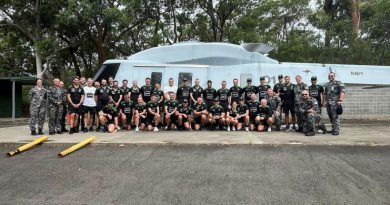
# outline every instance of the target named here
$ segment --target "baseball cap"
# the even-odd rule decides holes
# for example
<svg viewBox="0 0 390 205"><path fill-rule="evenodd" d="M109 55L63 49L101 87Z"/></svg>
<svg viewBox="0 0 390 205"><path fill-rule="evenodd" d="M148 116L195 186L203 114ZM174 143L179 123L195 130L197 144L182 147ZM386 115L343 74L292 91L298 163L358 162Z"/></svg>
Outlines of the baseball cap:
<svg viewBox="0 0 390 205"><path fill-rule="evenodd" d="M188 103L188 99L184 99L183 102L184 104L185 102Z"/></svg>
<svg viewBox="0 0 390 205"><path fill-rule="evenodd" d="M261 75L260 80L265 80L265 78L266 77L262 76Z"/></svg>
<svg viewBox="0 0 390 205"><path fill-rule="evenodd" d="M283 78L283 75L278 75L278 78Z"/></svg>
<svg viewBox="0 0 390 205"><path fill-rule="evenodd" d="M248 77L247 82L252 82L252 80L253 79L249 78Z"/></svg>
<svg viewBox="0 0 390 205"><path fill-rule="evenodd" d="M112 104L115 102L113 100L109 100L108 103L109 104L113 103Z"/></svg>
<svg viewBox="0 0 390 205"><path fill-rule="evenodd" d="M214 102L219 102L219 99L218 98L214 98Z"/></svg>
<svg viewBox="0 0 390 205"><path fill-rule="evenodd" d="M239 101L244 101L244 99L241 95L241 97L239 97Z"/></svg>
<svg viewBox="0 0 390 205"><path fill-rule="evenodd" d="M187 78L183 78L183 81L188 81L188 79Z"/></svg>
<svg viewBox="0 0 390 205"><path fill-rule="evenodd" d="M316 76L312 76L311 79L312 80L317 80L317 77Z"/></svg>

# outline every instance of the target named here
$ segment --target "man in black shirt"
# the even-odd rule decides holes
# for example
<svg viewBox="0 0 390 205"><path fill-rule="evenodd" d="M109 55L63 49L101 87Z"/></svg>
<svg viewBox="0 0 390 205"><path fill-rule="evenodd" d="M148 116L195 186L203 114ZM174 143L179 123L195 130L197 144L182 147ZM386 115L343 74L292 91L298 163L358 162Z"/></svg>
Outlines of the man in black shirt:
<svg viewBox="0 0 390 205"><path fill-rule="evenodd" d="M270 89L270 85L266 85L265 78L263 75L261 78L260 76L260 84L257 89L257 91L259 94L259 99L260 101L266 97L266 94L269 87Z"/></svg>
<svg viewBox="0 0 390 205"><path fill-rule="evenodd" d="M110 91L110 95L109 96L110 100L113 100L114 102L114 106L118 109L119 106L121 101L122 101L122 93L118 86L118 81L115 80L113 83L113 85Z"/></svg>
<svg viewBox="0 0 390 205"><path fill-rule="evenodd" d="M119 107L120 117L122 122L123 130L131 130L131 125L133 121L134 109L134 104L132 101L131 102L129 97L126 93L126 95L124 95L124 101L121 102Z"/></svg>
<svg viewBox="0 0 390 205"><path fill-rule="evenodd" d="M282 103L283 111L285 114L285 120L286 126L285 131L290 131L294 129L295 131L296 127L295 128L296 121L294 105L295 94L294 93L295 85L290 83L290 78L289 76L285 76L285 84L281 90L282 95L283 93L284 98L283 105ZM291 129L289 124L289 120L290 118L289 113L291 113L292 118L293 128Z"/></svg>
<svg viewBox="0 0 390 205"><path fill-rule="evenodd" d="M154 120L154 125L155 125L153 130L154 132L158 132L159 130L157 127L160 121L159 106L158 101L157 103L156 96L154 95L151 96L151 101L149 101L146 105L147 112L146 123L149 131L152 131L152 123Z"/></svg>
<svg viewBox="0 0 390 205"><path fill-rule="evenodd" d="M140 90L140 95L141 95L144 102L147 103L151 100L151 96L154 90L154 87L149 83L151 83L151 79L150 78L146 78L145 81L146 85L142 86Z"/></svg>
<svg viewBox="0 0 390 205"><path fill-rule="evenodd" d="M179 103L182 103L184 99L187 99L188 102L190 99L190 94L192 93L192 89L189 85L188 87L188 82L187 78L183 78L183 84L178 87L177 92L177 98Z"/></svg>
<svg viewBox="0 0 390 205"><path fill-rule="evenodd" d="M260 103L256 99L256 94L253 93L251 96L251 101L248 102L249 115L250 127L251 131L255 130L255 128L260 122L260 117L258 112Z"/></svg>
<svg viewBox="0 0 390 205"><path fill-rule="evenodd" d="M243 92L245 101L246 103L250 101L251 99L252 92L253 93L257 94L257 87L252 85L252 80L253 79L249 78L247 80L247 86L243 88Z"/></svg>
<svg viewBox="0 0 390 205"><path fill-rule="evenodd" d="M97 115L99 115L99 113L107 104L109 100L110 90L107 86L107 81L104 79L102 79L101 82L101 86L96 89L95 94L95 100L97 103L97 109L96 111ZM99 122L99 116L97 116L96 120L97 124L97 128L96 131L99 132L101 130Z"/></svg>
<svg viewBox="0 0 390 205"><path fill-rule="evenodd" d="M195 122L195 130L203 130L205 125L207 121L207 116L208 114L207 107L206 103L203 102L203 98L199 96L196 103L193 106L193 114Z"/></svg>
<svg viewBox="0 0 390 205"><path fill-rule="evenodd" d="M136 133L137 131L138 133L139 129L144 130L146 123L146 116L147 114L146 107L142 99L143 98L138 98L138 102L134 107L134 123L136 127L135 130Z"/></svg>
<svg viewBox="0 0 390 205"><path fill-rule="evenodd" d="M235 101L235 102L239 103L239 96L240 98L243 92L243 89L239 86L238 85L238 79L234 79L233 82L233 86L230 88L229 93L230 94L229 97L229 108L231 108L231 104Z"/></svg>
<svg viewBox="0 0 390 205"><path fill-rule="evenodd" d="M137 85L137 81L133 81L133 85L130 89L130 100L134 102L138 102L138 98L140 94L140 89Z"/></svg>
<svg viewBox="0 0 390 205"><path fill-rule="evenodd" d="M122 87L120 87L120 88L122 95L122 96L127 95L130 97L130 88L128 86L128 82L125 78L122 82ZM124 101L124 97L123 96L122 101Z"/></svg>
<svg viewBox="0 0 390 205"><path fill-rule="evenodd" d="M165 101L165 104L164 109L166 114L165 118L167 126L167 131L173 130L174 128L174 126L177 121L177 117L175 113L176 113L177 107L179 105L178 101L175 100L175 95L173 92L169 94L169 98L171 99Z"/></svg>
<svg viewBox="0 0 390 205"><path fill-rule="evenodd" d="M219 105L219 100L220 99L216 98L214 100L214 105L209 108L209 122L211 125L213 131L215 128L215 126L218 126L220 130L222 129L222 125L225 124L225 112L222 106Z"/></svg>
<svg viewBox="0 0 390 205"><path fill-rule="evenodd" d="M206 102L207 109L209 109L212 105L213 107L213 99L215 99L217 95L216 91L212 86L212 81L210 80L209 79L207 83L207 87L208 88L204 89L203 94L205 104Z"/></svg>
<svg viewBox="0 0 390 205"><path fill-rule="evenodd" d="M268 132L271 132L271 128L273 123L272 113L271 108L266 104L268 103L266 99L262 99L260 103L259 110L258 112L260 117L260 121L258 127L258 131L263 131L268 130Z"/></svg>
<svg viewBox="0 0 390 205"><path fill-rule="evenodd" d="M239 99L239 105L237 106L238 112L240 116L238 120L237 130L241 130L242 127L245 122L245 131L248 132L249 132L249 110L247 105L244 101L244 99L245 98L241 97Z"/></svg>
<svg viewBox="0 0 390 205"><path fill-rule="evenodd" d="M165 101L164 97L164 93L162 89L161 88L159 83L156 83L155 86L154 90L152 94L156 96L156 101L157 101L159 105L160 117L160 125L162 125L164 120L164 103Z"/></svg>
<svg viewBox="0 0 390 205"><path fill-rule="evenodd" d="M189 106L189 103L187 99L183 99L183 103L178 105L176 113L176 115L178 118L178 126L180 131L184 130L183 129L183 125L186 130L191 130L191 116L192 110Z"/></svg>
<svg viewBox="0 0 390 205"><path fill-rule="evenodd" d="M203 98L203 89L200 85L200 80L198 79L195 80L195 84L192 88L192 93L190 94L191 96L192 101L192 105L196 103L197 103L198 96L199 97Z"/></svg>
<svg viewBox="0 0 390 205"><path fill-rule="evenodd" d="M99 116L100 124L104 126L104 128L102 131L103 133L108 131L110 133L115 133L117 132L118 122L118 114L117 110L114 106L114 101L110 100L108 103L108 105L103 108L104 109L99 112Z"/></svg>
<svg viewBox="0 0 390 205"><path fill-rule="evenodd" d="M81 106L84 99L84 91L82 87L78 85L80 81L78 76L77 76L73 78L73 85L70 86L67 92L67 98L69 103L68 107L69 113L71 117L70 122L70 129L69 134L78 133L78 129L77 124L79 117L80 113L81 115L82 106Z"/></svg>
<svg viewBox="0 0 390 205"><path fill-rule="evenodd" d="M322 99L324 94L324 90L323 86L319 85L317 85L317 78L316 76L312 76L311 79L312 84L309 88L310 97L312 97L316 99L318 103L320 109L320 113L321 113L322 103Z"/></svg>
<svg viewBox="0 0 390 205"><path fill-rule="evenodd" d="M222 84L222 88L220 88L217 92L217 96L219 99L219 103L224 109L225 115L226 113L227 112L228 112L229 107L228 109L229 104L228 99L229 93L229 89L226 88L226 81L222 81L221 86Z"/></svg>

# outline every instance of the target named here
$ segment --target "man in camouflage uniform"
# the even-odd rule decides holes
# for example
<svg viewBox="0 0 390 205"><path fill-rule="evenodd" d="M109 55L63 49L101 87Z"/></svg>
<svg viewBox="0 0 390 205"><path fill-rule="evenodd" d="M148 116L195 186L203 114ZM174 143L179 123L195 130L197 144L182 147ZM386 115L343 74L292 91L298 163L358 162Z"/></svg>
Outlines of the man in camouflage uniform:
<svg viewBox="0 0 390 205"><path fill-rule="evenodd" d="M297 112L300 108L300 102L302 101L302 97L301 95L302 91L307 90L309 90L309 88L306 84L302 82L302 77L299 75L297 75L296 78L297 83L294 89L295 98L294 100L295 108L294 108L296 113L297 123L299 127L297 131L296 129L296 132L303 132L302 114Z"/></svg>
<svg viewBox="0 0 390 205"><path fill-rule="evenodd" d="M302 97L301 101L299 101L299 104L297 113L301 114L302 116L303 133L305 133L305 136L314 136L316 131L316 127L315 125L322 119L322 115L320 113L320 109L317 101L315 98L309 97L309 93L307 90L303 90L301 95Z"/></svg>
<svg viewBox="0 0 390 205"><path fill-rule="evenodd" d="M42 131L44 123L46 112L47 93L46 89L42 87L42 80L37 78L36 82L36 86L29 91L28 96L30 103L30 117L29 126L31 131L31 135L41 135L45 134ZM35 126L38 122L38 133L36 133L36 128Z"/></svg>
<svg viewBox="0 0 390 205"><path fill-rule="evenodd" d="M54 79L53 82L54 85L48 89L48 96L50 112L49 125L49 135L54 135L56 131L59 134L63 134L62 129L61 122L63 111L63 107L62 105L65 100L66 102L66 94L64 90L60 86L60 80L58 79Z"/></svg>
<svg viewBox="0 0 390 205"><path fill-rule="evenodd" d="M339 135L339 134L340 121L337 113L337 106L341 106L345 93L345 85L340 81L336 81L335 78L335 73L331 72L328 76L330 82L324 85L324 90L325 88L323 103L322 101L323 106L327 105L326 106L329 118L330 118L332 125L332 130L327 133L331 133L334 135Z"/></svg>
<svg viewBox="0 0 390 205"><path fill-rule="evenodd" d="M280 97L275 94L271 88L270 87L267 91L267 94L265 98L267 101L268 106L270 107L272 112L272 116L274 119L274 120L276 127L276 131L280 131L281 127L281 122L280 118L281 114L281 109L282 103Z"/></svg>

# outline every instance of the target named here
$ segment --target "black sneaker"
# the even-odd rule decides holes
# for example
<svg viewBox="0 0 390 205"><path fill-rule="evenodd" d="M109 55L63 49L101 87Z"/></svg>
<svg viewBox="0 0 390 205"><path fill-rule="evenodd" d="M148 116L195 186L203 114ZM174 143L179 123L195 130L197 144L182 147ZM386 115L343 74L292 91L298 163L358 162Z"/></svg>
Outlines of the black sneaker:
<svg viewBox="0 0 390 205"><path fill-rule="evenodd" d="M335 135L339 135L339 132L335 131L331 134Z"/></svg>
<svg viewBox="0 0 390 205"><path fill-rule="evenodd" d="M298 132L303 132L303 127L301 126L299 126L299 128L294 131ZM293 128L294 130L294 127Z"/></svg>
<svg viewBox="0 0 390 205"><path fill-rule="evenodd" d="M92 126L89 128L89 132L93 132L94 130Z"/></svg>
<svg viewBox="0 0 390 205"><path fill-rule="evenodd" d="M57 131L57 134L63 134L63 132L61 131Z"/></svg>
<svg viewBox="0 0 390 205"><path fill-rule="evenodd" d="M167 126L167 131L171 131L171 126L169 126L171 125Z"/></svg>
<svg viewBox="0 0 390 205"><path fill-rule="evenodd" d="M315 136L315 133L313 132L309 132L305 133L305 136Z"/></svg>
<svg viewBox="0 0 390 205"><path fill-rule="evenodd" d="M73 134L74 132L74 128L70 128L69 134Z"/></svg>
<svg viewBox="0 0 390 205"><path fill-rule="evenodd" d="M179 127L179 131L183 131L183 126L181 124Z"/></svg>
<svg viewBox="0 0 390 205"><path fill-rule="evenodd" d="M332 130L326 132L329 134L333 134L334 131Z"/></svg>
<svg viewBox="0 0 390 205"><path fill-rule="evenodd" d="M79 129L76 127L74 128L72 129L74 129L73 132L75 133L79 133Z"/></svg>
<svg viewBox="0 0 390 205"><path fill-rule="evenodd" d="M97 127L95 131L98 132L100 132L101 131L101 127Z"/></svg>
<svg viewBox="0 0 390 205"><path fill-rule="evenodd" d="M65 128L61 128L63 129L60 131L64 132L68 132L70 131Z"/></svg>
<svg viewBox="0 0 390 205"><path fill-rule="evenodd" d="M39 134L36 133L36 131L32 131L31 134L31 135L35 136Z"/></svg>
<svg viewBox="0 0 390 205"><path fill-rule="evenodd" d="M276 131L281 131L281 130L280 126L277 126L276 129Z"/></svg>
<svg viewBox="0 0 390 205"><path fill-rule="evenodd" d="M326 134L327 132L326 126L322 123L323 124L319 125L318 129L319 127L319 130L322 130L323 134Z"/></svg>
<svg viewBox="0 0 390 205"><path fill-rule="evenodd" d="M49 135L55 135L55 132L49 132Z"/></svg>
<svg viewBox="0 0 390 205"><path fill-rule="evenodd" d="M39 130L38 135L43 135L45 134L41 131L43 130Z"/></svg>
<svg viewBox="0 0 390 205"><path fill-rule="evenodd" d="M87 133L88 131L87 127L86 129L85 127L83 130L83 133Z"/></svg>

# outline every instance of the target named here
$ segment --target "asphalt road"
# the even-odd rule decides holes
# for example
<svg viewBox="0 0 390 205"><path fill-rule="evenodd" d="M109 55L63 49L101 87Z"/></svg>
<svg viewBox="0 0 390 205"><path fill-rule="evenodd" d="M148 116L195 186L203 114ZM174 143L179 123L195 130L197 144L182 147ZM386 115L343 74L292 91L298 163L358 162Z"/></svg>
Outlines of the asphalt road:
<svg viewBox="0 0 390 205"><path fill-rule="evenodd" d="M148 204L294 204L390 204L390 147L338 146L141 146L119 147L100 146L84 148L63 158L57 158L57 154L67 147L51 147L41 146L10 158L4 155L16 147L0 147L0 204Z"/></svg>

